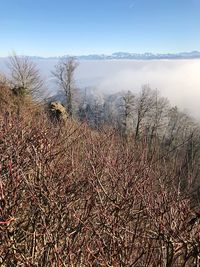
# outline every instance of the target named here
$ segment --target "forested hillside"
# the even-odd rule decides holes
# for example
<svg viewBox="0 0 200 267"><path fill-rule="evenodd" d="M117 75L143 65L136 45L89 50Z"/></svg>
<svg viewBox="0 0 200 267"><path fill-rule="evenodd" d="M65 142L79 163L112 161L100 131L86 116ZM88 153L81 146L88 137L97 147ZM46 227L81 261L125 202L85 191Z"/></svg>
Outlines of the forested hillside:
<svg viewBox="0 0 200 267"><path fill-rule="evenodd" d="M0 266L60 266L111 266L115 267L142 266L200 266L199 253L200 249L199 224L200 219L199 198L200 172L199 167L200 151L199 142L200 126L188 115L171 106L167 99L160 96L158 90L153 90L144 85L137 96L130 92L125 92L105 96L100 99L95 95L86 93L76 88L73 75L77 65L73 59L62 59L53 72L63 93L64 111L58 108L58 104L48 102L53 100L39 98L43 84L36 66L28 58L20 58L15 55L10 60L10 76L1 78L0 87L0 222Z"/></svg>

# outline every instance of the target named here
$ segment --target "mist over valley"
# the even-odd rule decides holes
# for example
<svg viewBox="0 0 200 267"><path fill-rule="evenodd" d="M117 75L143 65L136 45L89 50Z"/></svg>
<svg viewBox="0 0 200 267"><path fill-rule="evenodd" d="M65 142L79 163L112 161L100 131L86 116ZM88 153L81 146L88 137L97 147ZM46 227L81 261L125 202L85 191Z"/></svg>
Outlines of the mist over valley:
<svg viewBox="0 0 200 267"><path fill-rule="evenodd" d="M142 86L148 84L153 89L160 91L161 95L167 97L172 105L177 105L179 108L193 116L199 120L200 118L199 108L200 90L200 77L199 73L200 67L200 59L188 59L176 60L172 59L168 60L119 60L80 60L75 73L75 79L77 87L84 89L94 89L99 94L103 93L110 94L122 91L129 91L138 92ZM40 70L41 74L45 79L50 94L52 95L56 94L58 89L51 72L58 61L57 59L34 59L33 61L36 63ZM0 58L0 71L6 73L7 69L6 64L7 58Z"/></svg>

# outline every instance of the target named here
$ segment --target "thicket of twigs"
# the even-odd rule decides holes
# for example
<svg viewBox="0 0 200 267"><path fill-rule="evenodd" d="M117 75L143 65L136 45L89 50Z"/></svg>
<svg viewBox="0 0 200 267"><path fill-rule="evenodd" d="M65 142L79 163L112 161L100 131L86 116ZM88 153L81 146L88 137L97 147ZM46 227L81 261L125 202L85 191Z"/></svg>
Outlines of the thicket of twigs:
<svg viewBox="0 0 200 267"><path fill-rule="evenodd" d="M149 147L145 135L139 142L130 137L126 140L113 130L108 128L98 132L93 131L84 123L80 124L69 119L66 124L52 123L45 114L33 111L31 115L23 111L24 113L5 112L1 114L0 134L0 231L0 266L18 266L53 266L57 267L66 266L105 266L109 267L126 266L199 266L199 256L200 250L198 201L192 193L192 178L188 172L187 190L182 191L180 185L180 169L184 148L180 146L177 153L173 151L167 153L155 142L153 146Z"/></svg>

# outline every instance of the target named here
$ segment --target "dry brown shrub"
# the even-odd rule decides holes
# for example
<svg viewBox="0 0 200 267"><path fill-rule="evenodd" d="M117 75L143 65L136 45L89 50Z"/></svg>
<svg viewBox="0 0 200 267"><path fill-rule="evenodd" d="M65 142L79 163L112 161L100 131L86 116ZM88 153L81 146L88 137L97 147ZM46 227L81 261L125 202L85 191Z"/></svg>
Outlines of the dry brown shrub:
<svg viewBox="0 0 200 267"><path fill-rule="evenodd" d="M176 174L171 172L170 159L158 159L160 152L158 148L151 156L145 139L139 143L132 140L126 141L111 129L107 129L101 132L93 131L85 124L81 124L69 119L65 125L51 123L43 112L35 117L35 112L24 112L22 116L10 115L3 119L0 128L0 155L1 159L0 172L0 216L0 260L1 266L60 266L114 266L199 266L199 217L190 207L190 200L188 196L182 194L172 178L176 181Z"/></svg>

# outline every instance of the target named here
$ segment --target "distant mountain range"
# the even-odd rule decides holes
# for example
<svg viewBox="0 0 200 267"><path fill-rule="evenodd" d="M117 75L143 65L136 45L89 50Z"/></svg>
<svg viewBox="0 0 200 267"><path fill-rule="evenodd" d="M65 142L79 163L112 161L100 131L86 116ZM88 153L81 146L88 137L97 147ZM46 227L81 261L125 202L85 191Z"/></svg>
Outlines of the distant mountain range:
<svg viewBox="0 0 200 267"><path fill-rule="evenodd" d="M30 58L35 60L42 59L56 60L62 57L72 57L78 60L149 60L170 59L196 59L200 58L200 51L194 51L190 52L170 53L164 53L162 54L158 53L156 54L147 52L145 53L138 53L120 52L116 52L110 55L102 54L79 55L77 56L71 55L55 56L47 57L33 56L29 56ZM1 58L7 58L5 57L0 57Z"/></svg>
<svg viewBox="0 0 200 267"><path fill-rule="evenodd" d="M169 53L165 54L141 53L135 53L121 52L117 52L110 55L100 54L83 55L77 56L72 56L75 58L79 60L119 60L117 59L124 60L122 59L131 60L145 60L172 59L191 59L200 58L200 52L198 51L193 51L191 52ZM35 56L30 58L37 59L43 59L43 57L39 57ZM57 59L60 57L48 57L48 59ZM71 57L71 55L66 55L63 57Z"/></svg>
<svg viewBox="0 0 200 267"><path fill-rule="evenodd" d="M137 53L119 52L114 53L111 55L94 55L78 56L77 59L82 60L80 59L87 60L99 60L118 59L124 59L143 60L162 59L185 59L200 58L200 52L198 51L193 51L191 52L184 52L173 54L167 53L169 54L161 54L145 53L141 54Z"/></svg>

